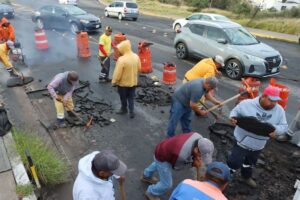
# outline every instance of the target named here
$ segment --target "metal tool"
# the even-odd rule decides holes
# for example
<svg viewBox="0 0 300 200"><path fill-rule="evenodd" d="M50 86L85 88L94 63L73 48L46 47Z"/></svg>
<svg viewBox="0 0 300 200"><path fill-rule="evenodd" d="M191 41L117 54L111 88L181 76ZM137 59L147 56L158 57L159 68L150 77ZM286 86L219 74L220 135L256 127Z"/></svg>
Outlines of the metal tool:
<svg viewBox="0 0 300 200"><path fill-rule="evenodd" d="M121 196L121 200L126 200L126 198L124 186L124 180L120 180L119 182L120 184L120 190ZM121 176L120 178L122 178Z"/></svg>

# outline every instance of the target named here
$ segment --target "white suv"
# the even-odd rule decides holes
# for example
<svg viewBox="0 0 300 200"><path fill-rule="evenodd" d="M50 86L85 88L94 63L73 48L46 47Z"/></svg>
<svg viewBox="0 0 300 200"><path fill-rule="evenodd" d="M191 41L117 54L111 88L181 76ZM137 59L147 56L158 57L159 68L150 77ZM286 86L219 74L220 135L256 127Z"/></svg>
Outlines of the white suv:
<svg viewBox="0 0 300 200"><path fill-rule="evenodd" d="M77 6L77 0L58 0L59 2L59 4L69 4Z"/></svg>
<svg viewBox="0 0 300 200"><path fill-rule="evenodd" d="M132 2L122 1L116 1L112 3L105 8L105 16L107 17L111 16L114 17L118 17L119 20L121 20L124 18L131 18L135 21L136 21L139 15L138 7L136 3Z"/></svg>

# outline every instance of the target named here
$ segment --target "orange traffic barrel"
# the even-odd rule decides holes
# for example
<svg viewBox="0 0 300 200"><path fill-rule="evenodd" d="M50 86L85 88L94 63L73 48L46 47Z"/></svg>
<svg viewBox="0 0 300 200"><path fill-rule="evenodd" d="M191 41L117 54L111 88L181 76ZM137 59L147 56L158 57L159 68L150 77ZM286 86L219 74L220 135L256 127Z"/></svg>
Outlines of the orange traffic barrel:
<svg viewBox="0 0 300 200"><path fill-rule="evenodd" d="M168 85L172 85L176 83L176 65L173 63L164 63L163 79L163 83Z"/></svg>
<svg viewBox="0 0 300 200"><path fill-rule="evenodd" d="M127 39L126 35L123 33L117 33L114 37L114 45L116 46L123 41ZM116 60L120 57L120 55L117 48L114 48L114 54L113 59Z"/></svg>
<svg viewBox="0 0 300 200"><path fill-rule="evenodd" d="M40 50L45 50L49 48L48 43L48 42L45 31L42 29L37 29L39 28L35 29L34 35L35 39L36 48Z"/></svg>
<svg viewBox="0 0 300 200"><path fill-rule="evenodd" d="M87 58L91 56L91 54L89 46L89 40L87 32L78 32L76 38L77 44L77 48L78 52L77 50L78 57L83 58Z"/></svg>
<svg viewBox="0 0 300 200"><path fill-rule="evenodd" d="M286 110L286 108L288 101L289 93L290 91L288 87L284 85L276 83L276 79L272 78L271 78L269 83L270 83L271 86L279 88L280 92L280 96L281 100L277 102L279 103L278 104L282 106L284 110L285 108Z"/></svg>
<svg viewBox="0 0 300 200"><path fill-rule="evenodd" d="M141 61L141 73L151 73L153 71L152 67L152 63L151 52L149 46L154 44L152 43L151 43L143 41L138 43L138 54Z"/></svg>
<svg viewBox="0 0 300 200"><path fill-rule="evenodd" d="M239 93L241 93L248 89L250 87L252 92L251 94L247 93L243 95L240 96L237 100L236 104L237 104L243 100L247 99L251 99L255 98L259 95L259 91L260 89L261 83L259 79L255 77L247 77L242 79L242 84L240 88L239 89Z"/></svg>

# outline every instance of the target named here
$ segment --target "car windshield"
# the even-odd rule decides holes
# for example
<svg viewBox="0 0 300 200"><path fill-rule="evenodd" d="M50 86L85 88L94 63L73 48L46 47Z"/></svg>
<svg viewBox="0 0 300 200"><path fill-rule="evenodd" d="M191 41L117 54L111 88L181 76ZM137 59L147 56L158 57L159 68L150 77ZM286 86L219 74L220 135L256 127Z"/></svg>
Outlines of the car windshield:
<svg viewBox="0 0 300 200"><path fill-rule="evenodd" d="M64 9L71 15L83 15L87 13L83 10L75 6L71 6L67 5L69 6L64 6Z"/></svg>
<svg viewBox="0 0 300 200"><path fill-rule="evenodd" d="M137 8L137 4L133 3L126 3L127 8Z"/></svg>
<svg viewBox="0 0 300 200"><path fill-rule="evenodd" d="M215 15L214 18L219 21L229 21L231 20L227 18L227 17L219 15Z"/></svg>
<svg viewBox="0 0 300 200"><path fill-rule="evenodd" d="M233 45L250 45L259 43L256 39L256 38L251 35L247 30L241 27L237 27L235 28L225 28L224 31L228 37L230 41Z"/></svg>

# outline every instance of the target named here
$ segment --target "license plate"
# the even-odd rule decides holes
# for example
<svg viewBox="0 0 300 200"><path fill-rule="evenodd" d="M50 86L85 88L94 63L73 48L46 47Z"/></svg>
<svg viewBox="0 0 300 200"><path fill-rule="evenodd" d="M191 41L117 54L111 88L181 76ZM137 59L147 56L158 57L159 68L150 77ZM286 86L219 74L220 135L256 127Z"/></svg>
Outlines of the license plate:
<svg viewBox="0 0 300 200"><path fill-rule="evenodd" d="M274 68L270 71L273 73L277 72L277 68Z"/></svg>
<svg viewBox="0 0 300 200"><path fill-rule="evenodd" d="M94 26L97 28L98 28L101 26L99 25Z"/></svg>

